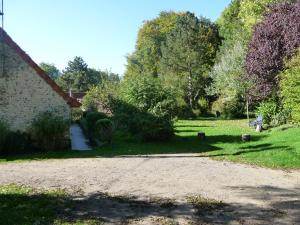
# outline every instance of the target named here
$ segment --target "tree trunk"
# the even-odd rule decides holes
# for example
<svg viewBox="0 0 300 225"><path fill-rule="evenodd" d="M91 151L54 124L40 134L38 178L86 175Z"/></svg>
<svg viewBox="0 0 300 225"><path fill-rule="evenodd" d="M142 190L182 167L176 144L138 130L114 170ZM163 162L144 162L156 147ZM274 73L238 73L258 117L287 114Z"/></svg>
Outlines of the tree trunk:
<svg viewBox="0 0 300 225"><path fill-rule="evenodd" d="M249 110L249 101L247 96L246 105L246 109L247 113L246 111L247 115L248 123L250 123Z"/></svg>
<svg viewBox="0 0 300 225"><path fill-rule="evenodd" d="M192 73L190 67L189 69L188 84L188 95L189 103L192 110L194 105L193 102L193 94L192 79Z"/></svg>

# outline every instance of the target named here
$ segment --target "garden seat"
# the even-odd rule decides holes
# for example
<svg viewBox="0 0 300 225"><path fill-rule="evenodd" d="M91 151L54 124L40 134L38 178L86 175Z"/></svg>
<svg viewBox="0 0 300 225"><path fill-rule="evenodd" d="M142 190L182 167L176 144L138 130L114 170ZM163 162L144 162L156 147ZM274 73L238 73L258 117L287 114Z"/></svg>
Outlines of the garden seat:
<svg viewBox="0 0 300 225"><path fill-rule="evenodd" d="M252 127L256 128L258 125L262 127L263 123L263 118L260 114L256 119L250 122L249 121L249 126Z"/></svg>

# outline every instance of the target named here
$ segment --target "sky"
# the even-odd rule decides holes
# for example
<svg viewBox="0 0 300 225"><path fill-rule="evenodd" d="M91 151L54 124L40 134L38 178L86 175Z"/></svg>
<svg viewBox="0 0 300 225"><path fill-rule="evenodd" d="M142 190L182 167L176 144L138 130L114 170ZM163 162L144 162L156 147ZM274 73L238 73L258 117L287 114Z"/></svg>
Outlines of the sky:
<svg viewBox="0 0 300 225"><path fill-rule="evenodd" d="M161 11L189 11L194 13L198 16L204 16L214 21L218 18L223 9L230 3L230 0L4 0L4 9L5 17L4 28L14 41L38 63L42 62L53 63L60 69L65 68L69 60L72 60L76 56L81 56L87 63L92 68L111 71L121 75L125 72L126 56L134 51L137 34L144 21L152 19L158 16Z"/></svg>

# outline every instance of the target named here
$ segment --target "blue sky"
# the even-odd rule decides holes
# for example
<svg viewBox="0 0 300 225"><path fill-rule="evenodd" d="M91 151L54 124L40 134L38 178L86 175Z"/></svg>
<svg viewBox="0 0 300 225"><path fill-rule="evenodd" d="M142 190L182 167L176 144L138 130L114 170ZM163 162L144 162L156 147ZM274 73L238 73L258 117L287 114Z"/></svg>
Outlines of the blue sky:
<svg viewBox="0 0 300 225"><path fill-rule="evenodd" d="M178 11L189 11L193 12L198 16L202 15L212 20L216 20L222 11L230 2L230 0L4 0L5 11L5 29L8 33L37 63L42 62L54 63L58 68L62 69L66 66L68 61L76 56L82 56L89 66L94 68L103 70L107 69L120 74L124 73L126 61L125 56L133 51L138 31L144 21L154 18L158 15L160 11L167 11L171 10Z"/></svg>

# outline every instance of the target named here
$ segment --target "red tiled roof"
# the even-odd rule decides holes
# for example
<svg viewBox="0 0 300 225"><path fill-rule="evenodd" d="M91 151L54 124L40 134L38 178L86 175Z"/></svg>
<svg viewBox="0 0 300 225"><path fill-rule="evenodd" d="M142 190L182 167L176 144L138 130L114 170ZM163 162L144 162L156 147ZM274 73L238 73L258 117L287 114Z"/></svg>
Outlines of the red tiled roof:
<svg viewBox="0 0 300 225"><path fill-rule="evenodd" d="M41 69L30 57L30 56L25 53L12 39L4 30L0 28L0 37L4 36L3 37L5 43L13 49L14 49L17 54L30 66L31 66L42 79L58 94L72 107L79 107L82 105L76 99L72 98L61 89L46 73L46 72Z"/></svg>

